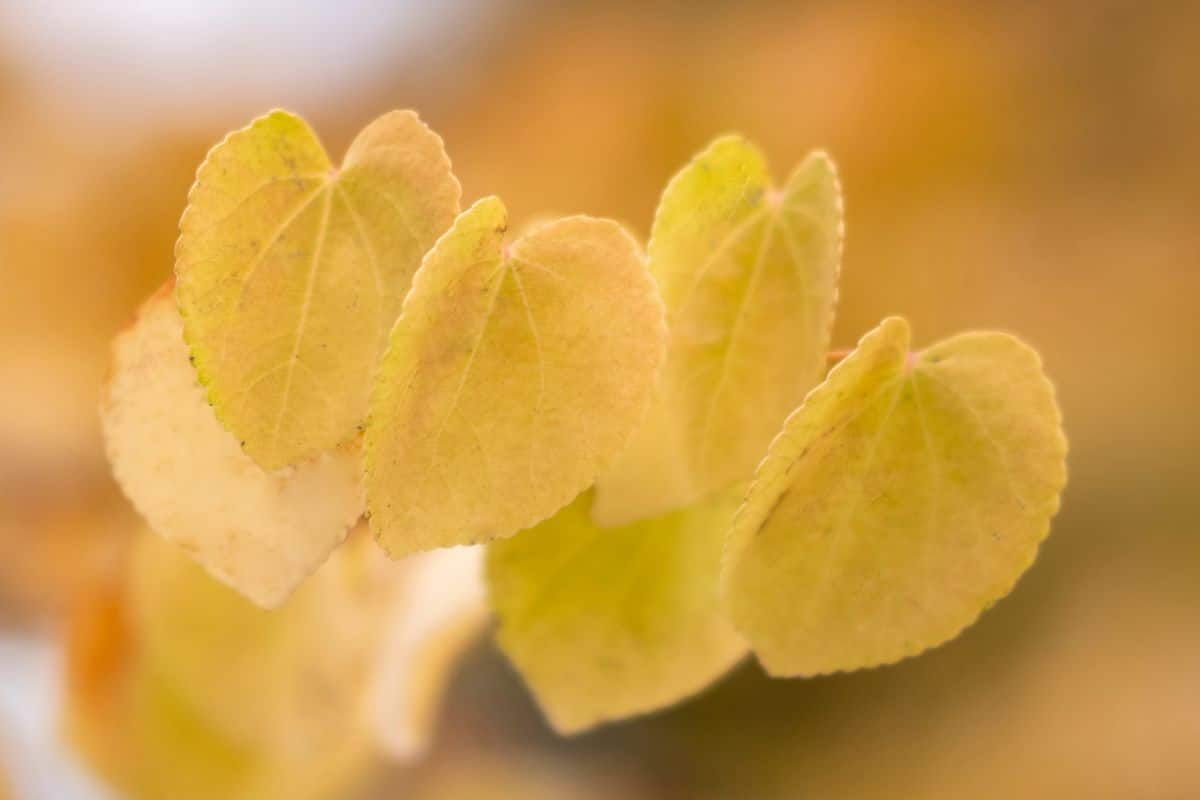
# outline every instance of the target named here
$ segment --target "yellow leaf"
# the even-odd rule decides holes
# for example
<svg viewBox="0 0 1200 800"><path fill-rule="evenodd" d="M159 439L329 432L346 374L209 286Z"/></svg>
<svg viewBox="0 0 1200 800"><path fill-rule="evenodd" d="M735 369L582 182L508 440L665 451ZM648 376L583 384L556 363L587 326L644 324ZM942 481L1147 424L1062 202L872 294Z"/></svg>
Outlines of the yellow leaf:
<svg viewBox="0 0 1200 800"><path fill-rule="evenodd" d="M515 537L488 545L487 575L491 600L500 622L497 641L516 666L557 731L571 734L601 723L663 708L704 688L731 667L745 653L746 646L724 618L717 596L722 544L740 494L726 492L692 508L617 528L600 529L590 520L591 493L587 493L546 522Z"/></svg>
<svg viewBox="0 0 1200 800"><path fill-rule="evenodd" d="M482 548L459 548L421 554L397 564L386 558L363 526L283 607L270 612L256 609L194 567L177 550L149 535L136 544L127 597L135 637L146 659L211 727L233 743L285 759L328 749L351 735L366 738L396 760L411 760L425 752L452 670L488 619L482 580Z"/></svg>
<svg viewBox="0 0 1200 800"><path fill-rule="evenodd" d="M101 420L114 476L153 530L183 549L214 576L265 608L277 605L340 544L363 510L358 445L346 446L274 473L265 472L241 451L236 440L217 422L189 363L180 316L168 286L145 302L134 324L115 339L113 369L101 405Z"/></svg>
<svg viewBox="0 0 1200 800"><path fill-rule="evenodd" d="M90 590L69 619L66 657L68 673L63 701L62 731L78 756L125 797L140 798L251 800L316 798L342 796L369 775L373 752L366 731L347 731L335 740L316 743L315 749L295 751L265 750L232 739L210 722L157 666L131 634L145 631L130 631L128 598L111 587ZM213 678L219 681L224 664L214 655ZM171 555L172 550L146 533L152 545ZM191 588L185 580L182 591Z"/></svg>
<svg viewBox="0 0 1200 800"><path fill-rule="evenodd" d="M617 223L577 215L540 226L510 245L502 246L508 215L498 198L485 198L463 213L425 259L395 328L373 392L364 441L365 481L371 525L384 548L396 558L415 551L509 536L552 515L592 483L600 470L617 454L645 413L666 344L661 300L634 241Z"/></svg>
<svg viewBox="0 0 1200 800"><path fill-rule="evenodd" d="M814 152L796 167L781 189L773 189L761 152L740 137L719 138L674 177L665 190L655 218L649 248L649 268L658 281L667 308L671 345L658 398L647 420L614 466L599 479L593 515L600 524L614 525L684 507L707 494L748 480L781 423L823 375L835 300L842 239L842 195L834 166L824 153Z"/></svg>
<svg viewBox="0 0 1200 800"><path fill-rule="evenodd" d="M128 584L130 616L134 636L148 661L215 730L241 746L284 756L321 751L352 733L368 730L365 703L374 681L380 643L403 582L405 566L386 559L363 529L335 554L285 605L271 612L256 608L197 568L174 547L153 536L143 536L136 545Z"/></svg>
<svg viewBox="0 0 1200 800"><path fill-rule="evenodd" d="M177 294L195 364L217 416L261 467L274 470L351 440L365 413L371 377L420 259L457 214L460 191L439 137L409 111L386 113L363 130L350 147L339 170L335 170L312 131L300 118L277 110L228 136L208 154L190 194L176 250Z"/></svg>
<svg viewBox="0 0 1200 800"><path fill-rule="evenodd" d="M369 742L362 735L348 735L322 748L301 753L283 754L243 747L212 727L162 675L156 674L149 664L140 662L135 667L105 736L123 739L124 761L107 766L124 796L135 798L182 800L277 800L314 800L345 796L364 784L371 775L372 754Z"/></svg>
<svg viewBox="0 0 1200 800"><path fill-rule="evenodd" d="M908 324L893 317L868 334L789 419L761 465L744 506L738 512L727 548L722 590L730 615L771 675L812 675L890 663L950 640L1009 590L1031 563L1057 509L1066 478L1066 445L1053 392L1034 350L1002 332L957 335L910 357Z"/></svg>

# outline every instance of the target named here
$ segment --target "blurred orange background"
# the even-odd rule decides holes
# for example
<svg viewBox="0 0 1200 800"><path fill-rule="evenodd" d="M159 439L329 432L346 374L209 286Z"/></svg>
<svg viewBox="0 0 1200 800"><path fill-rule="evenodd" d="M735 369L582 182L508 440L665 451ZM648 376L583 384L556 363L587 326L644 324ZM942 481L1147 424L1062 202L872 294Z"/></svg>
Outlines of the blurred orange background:
<svg viewBox="0 0 1200 800"><path fill-rule="evenodd" d="M337 154L363 124L389 108L414 108L445 140L468 201L491 192L503 196L516 221L546 212L614 216L644 236L664 181L713 136L736 129L762 145L779 176L814 146L829 149L842 170L848 235L834 344L849 345L885 314L907 315L920 344L969 327L1010 329L1038 347L1057 386L1071 444L1069 489L1039 561L1011 596L953 643L896 667L805 681L769 681L751 664L679 709L565 741L549 734L516 677L486 641L457 670L430 758L414 767L381 769L362 797L477 798L873 798L1200 798L1200 557L1196 489L1200 266L1200 4L1180 2L854 2L524 3L485 0L436 3L163 4L159 9L89 10L79 3L0 1L0 456L0 622L8 639L59 648L69 610L99 603L104 587L119 581L134 517L109 477L94 411L112 336L171 271L176 228L195 169L212 143L274 105L303 113ZM0 762L20 790L9 740L19 736L0 715Z"/></svg>

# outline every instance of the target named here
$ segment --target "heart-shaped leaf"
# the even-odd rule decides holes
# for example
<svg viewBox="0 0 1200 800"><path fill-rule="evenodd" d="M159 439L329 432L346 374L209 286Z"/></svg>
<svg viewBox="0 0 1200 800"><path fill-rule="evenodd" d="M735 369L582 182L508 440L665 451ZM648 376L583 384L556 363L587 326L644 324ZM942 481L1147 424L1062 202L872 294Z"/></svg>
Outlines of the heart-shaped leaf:
<svg viewBox="0 0 1200 800"><path fill-rule="evenodd" d="M337 446L353 436L365 413L371 377L420 259L457 214L460 190L440 139L411 112L392 112L376 120L359 134L336 170L310 128L298 117L276 110L229 136L207 155L191 191L176 250L177 294L195 364L218 418L242 443L247 453L264 469L276 469Z"/></svg>
<svg viewBox="0 0 1200 800"><path fill-rule="evenodd" d="M666 707L704 688L731 667L744 653L747 647L725 619L717 597L722 545L740 493L722 493L696 507L616 528L600 529L590 520L590 491L547 521L508 540L488 545L487 576L491 601L500 621L497 641L520 672L554 727L561 733L574 733L598 724Z"/></svg>
<svg viewBox="0 0 1200 800"><path fill-rule="evenodd" d="M1008 591L1033 561L1059 503L1066 478L1066 445L1052 388L1034 351L1007 333L971 333L955 336L910 357L908 324L893 317L868 334L788 420L760 468L731 532L723 577L725 601L732 618L771 675L812 675L890 663L950 640Z"/></svg>
<svg viewBox="0 0 1200 800"><path fill-rule="evenodd" d="M480 542L510 535L550 516L584 490L620 450L643 417L664 352L666 335L661 300L634 240L614 222L577 215L539 226L506 247L507 212L498 198L484 198L462 214L423 261L384 356L372 397L364 444L367 501L372 527L384 548L395 557L428 548Z"/></svg>
<svg viewBox="0 0 1200 800"><path fill-rule="evenodd" d="M797 167L780 190L773 189L760 150L739 137L728 136L714 142L671 180L657 210L649 246L649 266L662 291L671 335L670 349L657 401L627 449L598 482L593 513L600 524L614 525L684 507L704 495L748 480L783 421L821 377L830 335L842 241L842 206L840 188L833 163L822 153L812 153Z"/></svg>
<svg viewBox="0 0 1200 800"><path fill-rule="evenodd" d="M113 365L101 406L101 421L114 477L153 530L185 550L211 574L263 607L277 606L342 540L363 511L359 447L348 445L272 474L264 471L239 448L237 440L217 422L188 359L179 312L168 285L143 305L134 324L115 339Z"/></svg>

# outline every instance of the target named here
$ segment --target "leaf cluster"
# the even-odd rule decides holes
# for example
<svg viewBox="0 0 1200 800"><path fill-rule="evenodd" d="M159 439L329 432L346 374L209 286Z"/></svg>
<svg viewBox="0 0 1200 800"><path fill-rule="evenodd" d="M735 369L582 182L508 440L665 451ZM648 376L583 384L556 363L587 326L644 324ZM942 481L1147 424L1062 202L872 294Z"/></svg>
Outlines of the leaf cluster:
<svg viewBox="0 0 1200 800"><path fill-rule="evenodd" d="M826 375L844 229L841 187L831 158L815 151L776 186L761 151L739 136L719 138L676 174L663 192L646 249L614 221L580 215L543 222L513 237L503 202L487 196L460 213L460 190L441 140L411 112L392 112L367 125L336 168L304 121L278 110L225 138L201 165L181 225L173 286L148 301L134 325L118 337L102 414L114 474L153 528L216 577L263 607L277 606L327 558L364 513L379 544L394 559L437 548L486 544L486 583L501 645L558 731L569 732L660 708L704 688L751 650L774 676L812 675L888 663L945 642L1006 593L1036 556L1065 483L1066 445L1053 392L1034 350L1007 333L962 333L914 353L904 319L885 319Z"/></svg>

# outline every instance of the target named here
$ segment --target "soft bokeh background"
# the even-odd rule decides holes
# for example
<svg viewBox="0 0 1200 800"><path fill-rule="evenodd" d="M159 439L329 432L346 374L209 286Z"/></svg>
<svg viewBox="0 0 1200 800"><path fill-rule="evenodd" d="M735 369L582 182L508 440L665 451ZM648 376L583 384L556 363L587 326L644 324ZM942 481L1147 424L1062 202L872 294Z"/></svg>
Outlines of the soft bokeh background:
<svg viewBox="0 0 1200 800"><path fill-rule="evenodd" d="M164 3L112 6L63 0L0 0L0 551L0 770L15 797L105 797L54 737L62 632L71 609L103 603L103 587L119 580L133 517L107 474L94 409L112 335L171 270L176 224L195 168L212 142L272 106L303 113L337 154L363 124L388 108L414 107L445 139L468 200L496 192L518 219L548 211L616 216L644 235L664 180L714 135L736 129L761 143L780 175L813 146L829 148L842 167L849 231L835 341L846 346L887 313L908 315L919 343L978 326L1014 330L1040 349L1058 386L1071 444L1071 482L1042 557L1012 595L951 645L892 668L806 681L770 682L750 663L699 698L672 711L567 741L549 735L517 679L486 641L457 669L430 759L413 768L382 769L363 796L439 798L1061 798L1200 798L1200 536L1197 532L1200 368L1200 4L1140 2L835 2L521 3L502 0Z"/></svg>

